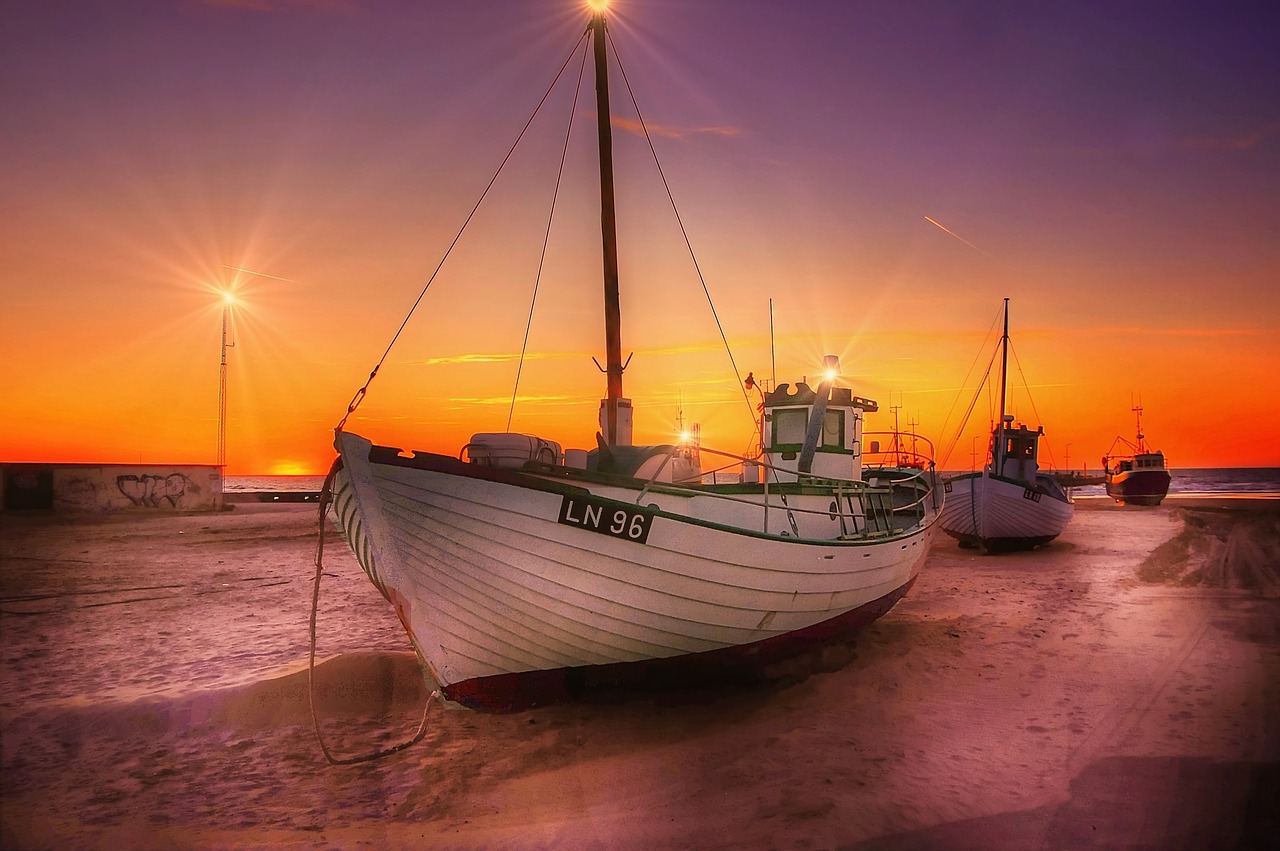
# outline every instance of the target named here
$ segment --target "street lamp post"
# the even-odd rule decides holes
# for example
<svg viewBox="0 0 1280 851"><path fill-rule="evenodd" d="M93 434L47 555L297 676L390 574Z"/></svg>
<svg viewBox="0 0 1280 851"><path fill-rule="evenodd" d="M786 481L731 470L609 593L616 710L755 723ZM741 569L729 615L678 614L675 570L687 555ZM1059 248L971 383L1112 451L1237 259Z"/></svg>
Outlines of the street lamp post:
<svg viewBox="0 0 1280 851"><path fill-rule="evenodd" d="M223 292L223 299L219 380L218 409L218 427L216 461L221 479L223 475L226 462L226 423L227 401L227 349L234 346L234 342L229 343L227 339L229 310L236 300L231 292ZM220 510L223 506L221 487L217 499L217 506Z"/></svg>

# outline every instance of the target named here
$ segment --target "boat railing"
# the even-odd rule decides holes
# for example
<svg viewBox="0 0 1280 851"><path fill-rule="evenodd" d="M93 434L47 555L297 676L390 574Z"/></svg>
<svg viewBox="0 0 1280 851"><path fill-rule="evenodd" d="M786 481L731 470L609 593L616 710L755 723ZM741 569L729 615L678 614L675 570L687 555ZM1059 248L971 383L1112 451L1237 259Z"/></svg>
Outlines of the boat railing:
<svg viewBox="0 0 1280 851"><path fill-rule="evenodd" d="M638 505L655 486L660 484L664 492L679 492L689 495L712 496L720 500L762 508L764 512L763 530L768 534L771 510L784 512L793 534L799 535L796 515L832 516L831 508L813 509L788 504L786 492L770 490L770 479L779 484L780 477L793 478L798 483L833 489L843 539L891 535L900 528L897 520L910 518L909 528L922 524L930 508L939 509L935 466L931 460L922 456L922 466L893 467L898 477L876 484L860 480L840 479L800 472L770 464L762 458L749 458L703 446L701 453L728 459L733 464L755 464L761 469L763 502L723 491L712 491L675 482L657 482L658 477L679 448L673 446L663 461L645 482L635 500Z"/></svg>
<svg viewBox="0 0 1280 851"><path fill-rule="evenodd" d="M891 431L863 432L864 443L869 445L872 449L863 451L863 465L867 467L880 468L906 468L925 469L931 466L936 455L932 441L921 435ZM882 440L888 438L887 446Z"/></svg>

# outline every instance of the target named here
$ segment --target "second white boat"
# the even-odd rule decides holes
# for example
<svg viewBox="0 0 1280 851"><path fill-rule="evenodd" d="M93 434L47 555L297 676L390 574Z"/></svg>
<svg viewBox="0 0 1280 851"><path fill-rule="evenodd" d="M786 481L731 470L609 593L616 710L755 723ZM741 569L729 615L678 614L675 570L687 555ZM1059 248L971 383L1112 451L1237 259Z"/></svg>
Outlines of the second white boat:
<svg viewBox="0 0 1280 851"><path fill-rule="evenodd" d="M982 471L951 478L945 484L945 505L938 522L942 529L966 547L979 547L987 552L995 552L1030 549L1050 542L1062 532L1074 514L1074 505L1068 493L1055 479L1039 470L1039 442L1044 433L1042 426L1032 430L1021 424L1015 425L1013 416L1005 413L1009 338L1008 302L1005 298L1001 353L1000 420L992 432L986 465Z"/></svg>

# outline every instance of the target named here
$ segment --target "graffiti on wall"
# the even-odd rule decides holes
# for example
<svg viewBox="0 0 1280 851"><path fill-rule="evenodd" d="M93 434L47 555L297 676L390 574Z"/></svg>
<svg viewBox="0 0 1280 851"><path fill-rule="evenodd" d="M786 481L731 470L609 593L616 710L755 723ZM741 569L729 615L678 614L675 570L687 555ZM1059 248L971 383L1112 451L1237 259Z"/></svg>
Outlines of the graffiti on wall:
<svg viewBox="0 0 1280 851"><path fill-rule="evenodd" d="M117 487L130 501L134 506L145 507L162 507L166 501L170 507L176 508L186 493L189 486L194 490L198 490L186 475L174 472L166 476L152 475L120 475L116 477Z"/></svg>

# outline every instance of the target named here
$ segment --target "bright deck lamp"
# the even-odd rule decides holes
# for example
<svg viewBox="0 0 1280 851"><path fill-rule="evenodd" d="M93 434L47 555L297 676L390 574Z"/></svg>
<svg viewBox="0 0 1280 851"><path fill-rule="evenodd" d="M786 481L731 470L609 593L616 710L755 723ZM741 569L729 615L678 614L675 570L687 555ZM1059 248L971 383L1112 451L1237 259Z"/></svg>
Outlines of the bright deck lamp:
<svg viewBox="0 0 1280 851"><path fill-rule="evenodd" d="M835 355L825 355L823 361L822 376L825 381L829 383L834 383L840 376L840 366L839 357Z"/></svg>

